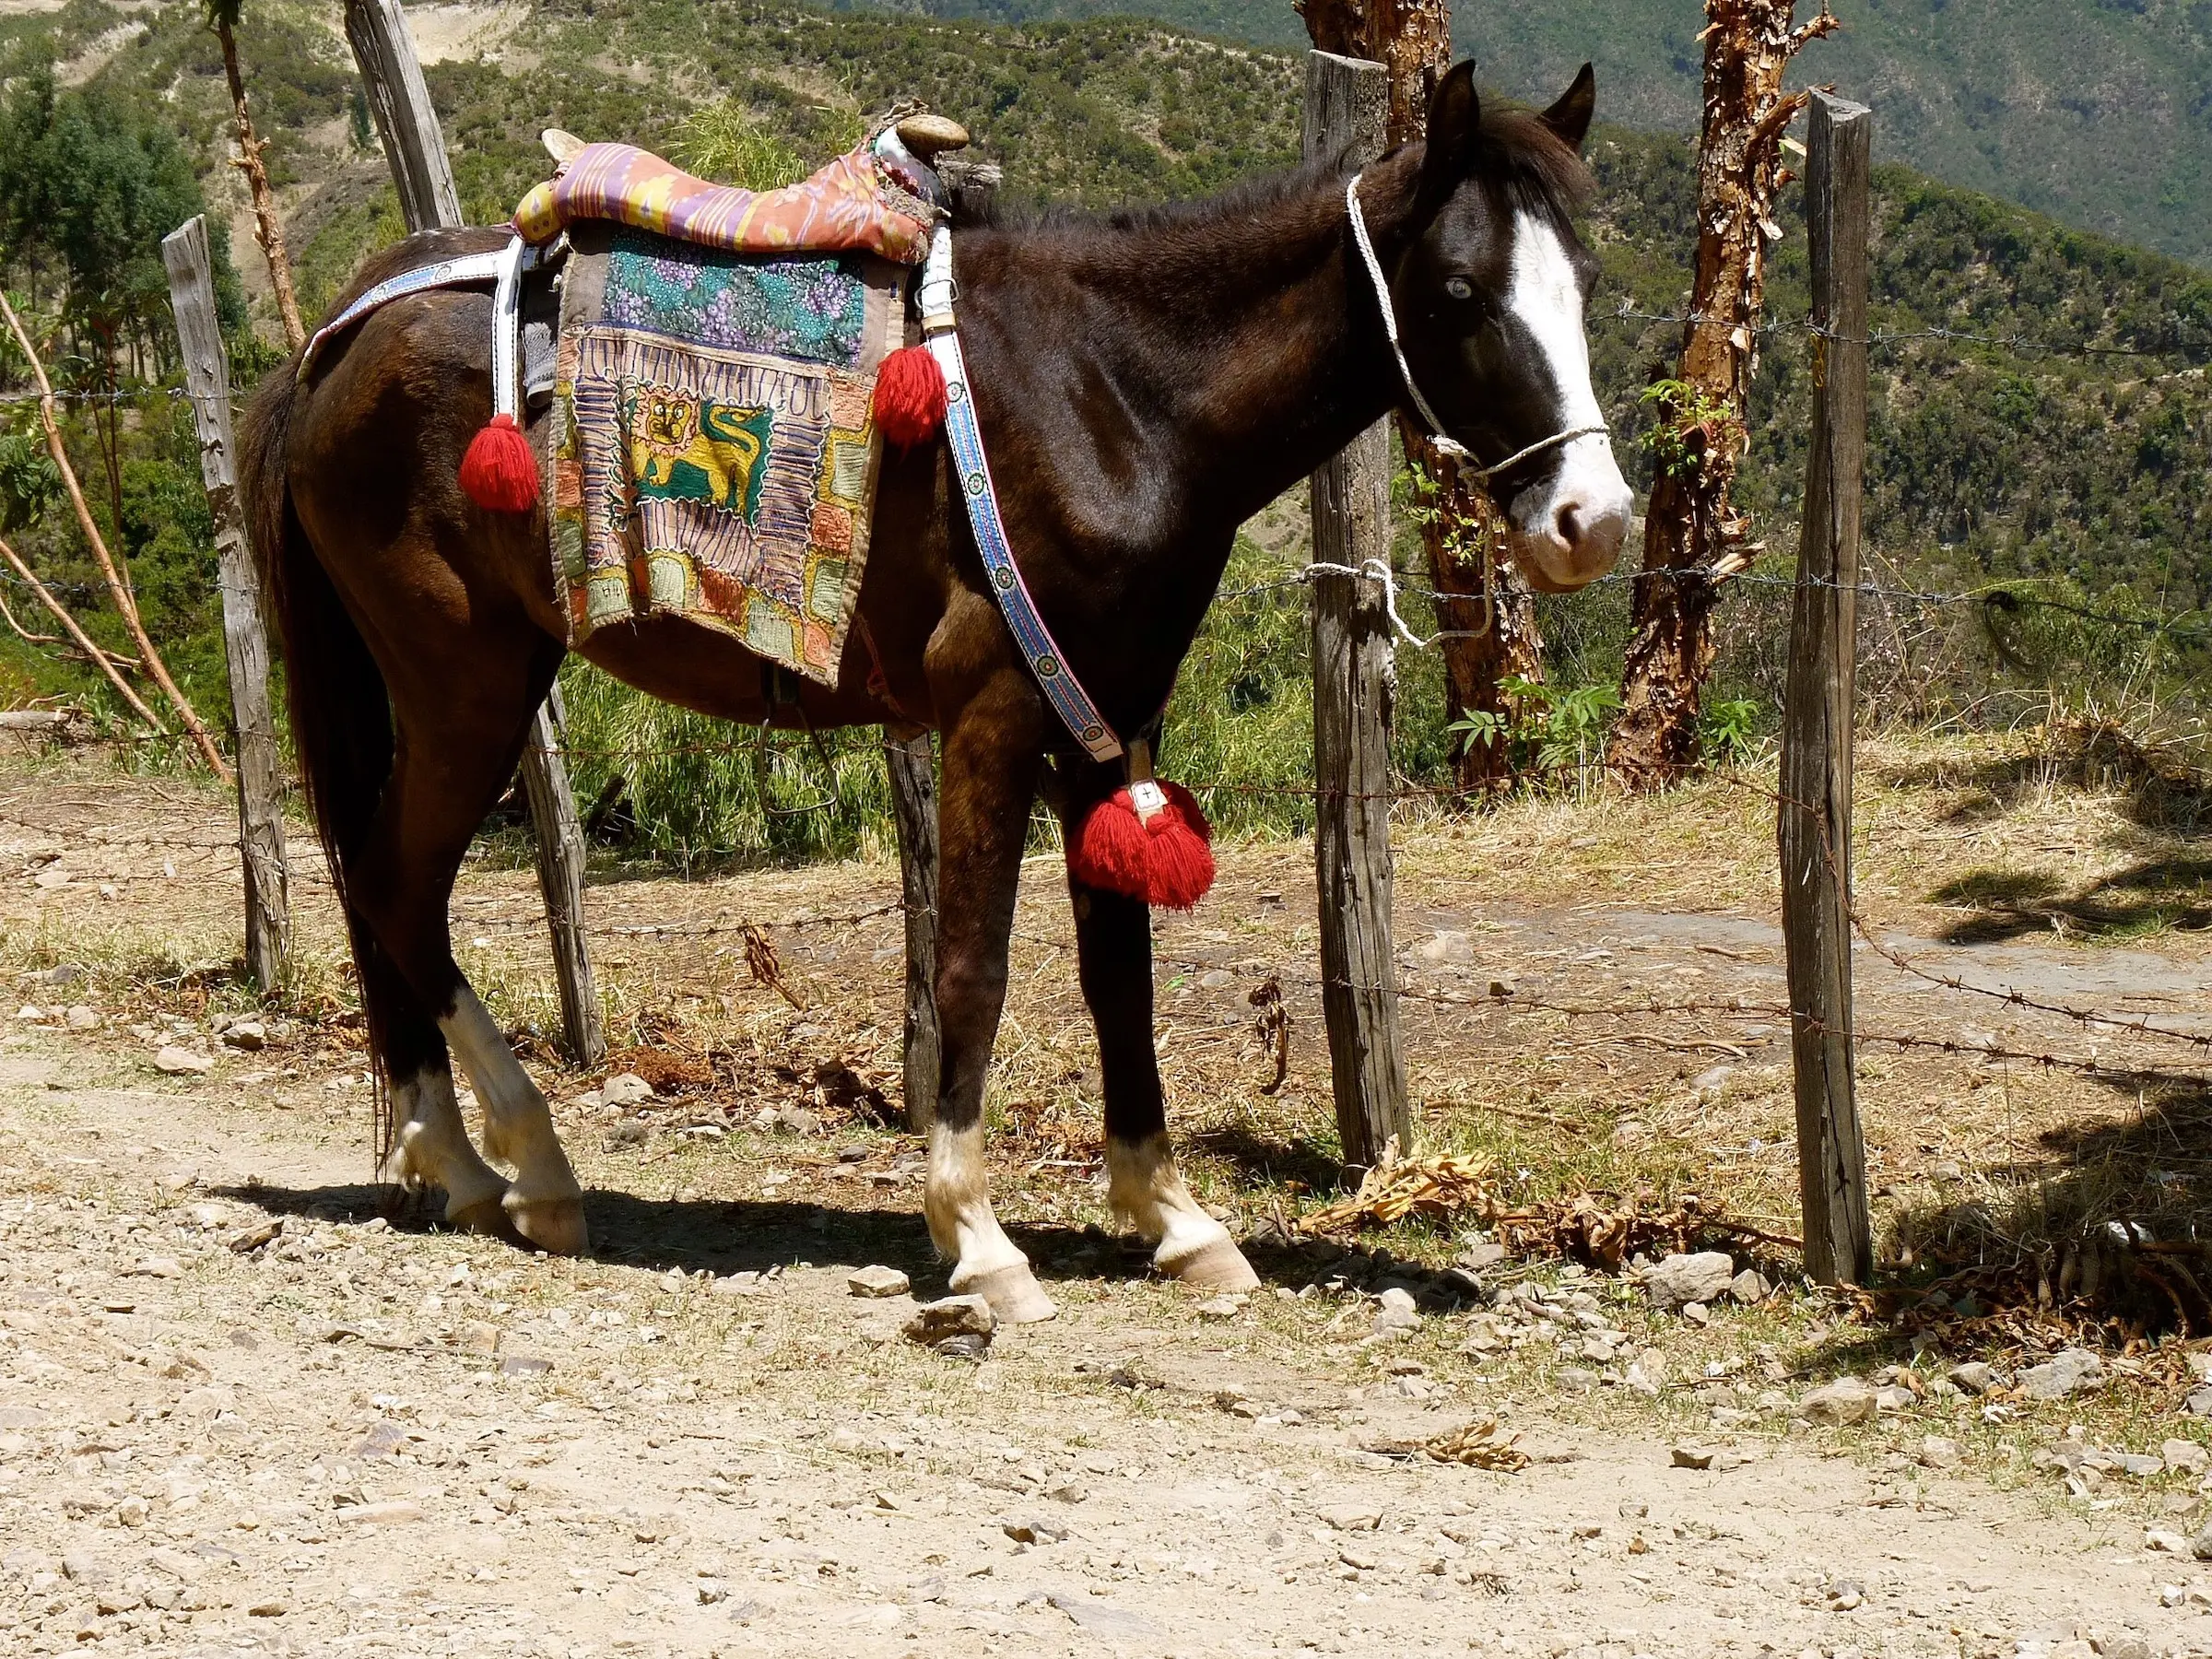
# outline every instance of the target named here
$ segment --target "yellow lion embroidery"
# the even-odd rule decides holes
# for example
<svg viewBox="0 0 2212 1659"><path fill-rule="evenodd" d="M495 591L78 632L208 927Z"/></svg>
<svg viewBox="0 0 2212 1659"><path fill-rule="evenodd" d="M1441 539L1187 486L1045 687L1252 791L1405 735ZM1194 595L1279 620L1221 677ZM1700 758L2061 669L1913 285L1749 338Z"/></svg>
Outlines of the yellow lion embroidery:
<svg viewBox="0 0 2212 1659"><path fill-rule="evenodd" d="M641 497L704 502L752 521L757 516L771 435L773 409L705 404L652 388L639 389L629 418L631 477Z"/></svg>

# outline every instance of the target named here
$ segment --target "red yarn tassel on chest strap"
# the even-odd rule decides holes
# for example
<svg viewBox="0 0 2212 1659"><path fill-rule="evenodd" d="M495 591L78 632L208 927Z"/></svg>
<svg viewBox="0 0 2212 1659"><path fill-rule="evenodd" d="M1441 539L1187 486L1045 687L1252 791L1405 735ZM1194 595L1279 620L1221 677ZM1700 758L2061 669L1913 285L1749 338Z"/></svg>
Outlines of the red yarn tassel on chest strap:
<svg viewBox="0 0 2212 1659"><path fill-rule="evenodd" d="M1211 887L1217 871L1210 847L1210 826L1193 794L1183 786L1154 778L1148 744L1137 739L1126 747L1128 783L1091 807L1068 847L1067 863L1072 876L1088 886L1139 899L1154 908L1192 909Z"/></svg>

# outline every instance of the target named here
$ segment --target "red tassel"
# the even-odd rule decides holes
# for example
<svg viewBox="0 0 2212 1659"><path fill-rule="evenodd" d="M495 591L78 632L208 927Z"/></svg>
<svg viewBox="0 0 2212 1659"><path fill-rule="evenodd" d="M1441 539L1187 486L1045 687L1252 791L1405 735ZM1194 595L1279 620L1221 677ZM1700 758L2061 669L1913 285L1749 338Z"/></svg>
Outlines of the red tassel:
<svg viewBox="0 0 2212 1659"><path fill-rule="evenodd" d="M1085 885L1141 899L1155 908L1186 910L1194 906L1212 886L1217 868L1210 849L1210 826L1192 793L1180 784L1159 781L1167 804L1147 824L1139 818L1126 787L1097 804L1086 818L1066 856L1071 874Z"/></svg>
<svg viewBox="0 0 2212 1659"><path fill-rule="evenodd" d="M541 485L537 460L528 440L511 414L500 413L475 435L459 468L459 483L471 500L488 512L528 512L537 502Z"/></svg>
<svg viewBox="0 0 2212 1659"><path fill-rule="evenodd" d="M916 344L891 353L880 364L874 396L875 421L888 441L901 449L911 448L930 440L943 425L947 407L947 388L942 368L926 347Z"/></svg>

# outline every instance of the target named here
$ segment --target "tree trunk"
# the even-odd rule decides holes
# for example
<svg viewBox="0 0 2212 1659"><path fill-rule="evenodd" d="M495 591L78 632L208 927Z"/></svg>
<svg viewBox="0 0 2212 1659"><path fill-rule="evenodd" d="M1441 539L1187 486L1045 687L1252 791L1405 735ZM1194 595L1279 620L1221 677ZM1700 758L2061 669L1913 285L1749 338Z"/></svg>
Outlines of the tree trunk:
<svg viewBox="0 0 2212 1659"><path fill-rule="evenodd" d="M226 22L215 23L234 112L235 133L241 154L234 163L246 176L256 220L256 240L264 252L288 350L298 352L306 339L293 285L288 250L262 155L265 144L256 137L243 85L233 31Z"/></svg>
<svg viewBox="0 0 2212 1659"><path fill-rule="evenodd" d="M1529 590L1481 549L1494 543L1502 518L1482 486L1436 452L1419 423L1400 417L1400 434L1408 460L1438 486L1419 519L1430 575L1438 592L1456 597L1438 601L1439 618L1447 636L1439 643L1447 672L1447 718L1455 723L1477 715L1511 716L1502 677L1541 677L1541 646ZM1449 0L1303 0L1299 8L1317 49L1384 64L1389 75L1390 102L1387 139L1393 147L1423 138L1430 96L1451 64ZM1491 741L1463 741L1455 758L1455 781L1462 789L1483 789L1511 772L1510 748L1501 734ZM1486 606L1485 582L1493 587ZM1485 631L1486 609L1494 618Z"/></svg>
<svg viewBox="0 0 2212 1659"><path fill-rule="evenodd" d="M1699 240L1688 324L1677 379L1658 402L1662 423L1658 471L1647 512L1643 567L1635 587L1620 714L1608 746L1608 766L1631 789L1664 788L1698 761L1700 697L1715 653L1711 624L1715 576L1741 567L1760 550L1729 496L1745 442L1747 392L1757 369L1767 243L1782 234L1771 217L1773 196L1788 177L1782 165L1781 137L1806 97L1782 91L1783 75L1802 46L1839 27L1829 10L1794 29L1794 0L1706 0L1703 111L1699 161Z"/></svg>
<svg viewBox="0 0 2212 1659"><path fill-rule="evenodd" d="M1510 735L1522 712L1504 681L1542 679L1542 646L1534 614L1533 594L1500 550L1505 518L1481 486L1459 476L1455 462L1438 455L1430 463L1440 488L1421 525L1435 588L1439 618L1445 634L1440 644L1446 674L1447 719L1461 729L1453 755L1454 782L1464 793L1488 790L1515 774Z"/></svg>

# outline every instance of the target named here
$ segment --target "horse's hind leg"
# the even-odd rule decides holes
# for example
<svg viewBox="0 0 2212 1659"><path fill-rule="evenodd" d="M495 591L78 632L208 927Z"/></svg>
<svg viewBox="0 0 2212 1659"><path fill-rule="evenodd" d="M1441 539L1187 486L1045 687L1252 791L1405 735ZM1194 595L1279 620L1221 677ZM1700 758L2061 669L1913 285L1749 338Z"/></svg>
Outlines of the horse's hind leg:
<svg viewBox="0 0 2212 1659"><path fill-rule="evenodd" d="M516 763L529 720L549 684L559 648L503 650L481 639L445 661L466 665L465 680L394 689L395 734L391 774L369 832L349 861L349 894L419 1008L435 1010L435 1030L466 1069L485 1113L485 1151L517 1171L498 1201L507 1223L529 1241L554 1253L577 1253L589 1246L580 1187L556 1135L546 1100L527 1076L452 955L448 910L453 881L471 839ZM423 1078L411 1102L425 1112L420 1149L446 1171L437 1178L453 1194L454 1170L480 1167L451 1101L451 1076L441 1056L439 1068ZM478 1176L472 1184L481 1206L484 1184Z"/></svg>
<svg viewBox="0 0 2212 1659"><path fill-rule="evenodd" d="M446 1043L434 1022L420 1012L413 994L373 938L356 927L355 955L364 1006L379 1010L375 1040L388 1081L393 1117L391 1146L382 1171L383 1178L410 1190L439 1189L446 1193L445 1220L457 1230L502 1233L509 1231L501 1204L509 1183L484 1161L470 1140L457 1102Z"/></svg>
<svg viewBox="0 0 2212 1659"><path fill-rule="evenodd" d="M1149 912L1142 900L1087 886L1071 878L1081 986L1098 1032L1103 1088L1110 1206L1147 1241L1155 1244L1154 1265L1160 1272L1195 1286L1224 1290L1253 1289L1259 1280L1225 1228L1193 1199L1176 1164L1166 1132L1164 1099L1153 1041L1153 986Z"/></svg>

